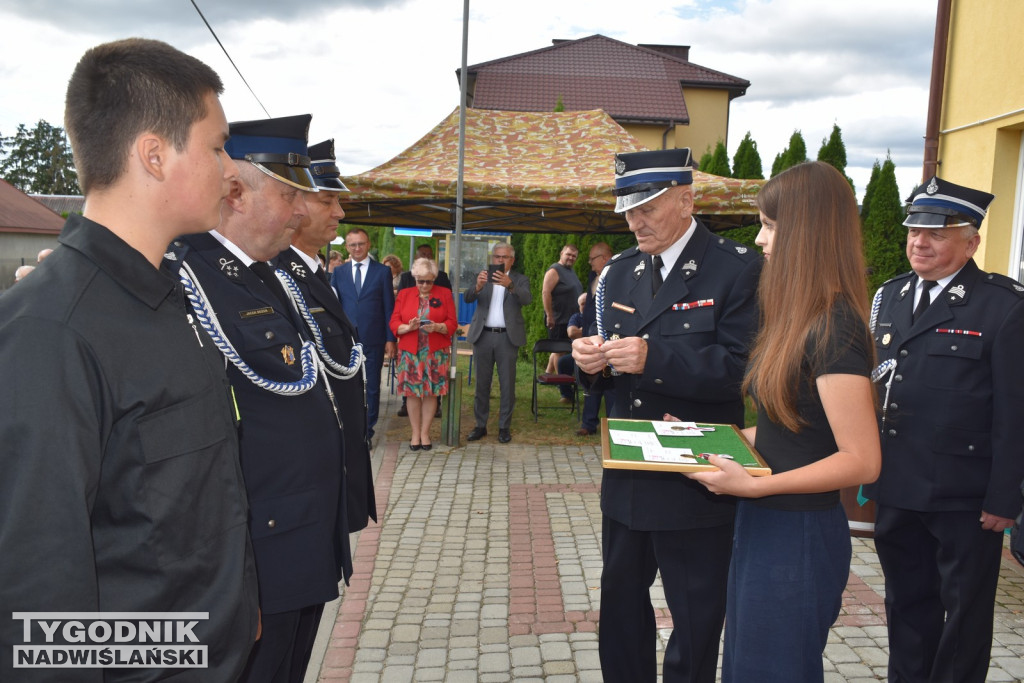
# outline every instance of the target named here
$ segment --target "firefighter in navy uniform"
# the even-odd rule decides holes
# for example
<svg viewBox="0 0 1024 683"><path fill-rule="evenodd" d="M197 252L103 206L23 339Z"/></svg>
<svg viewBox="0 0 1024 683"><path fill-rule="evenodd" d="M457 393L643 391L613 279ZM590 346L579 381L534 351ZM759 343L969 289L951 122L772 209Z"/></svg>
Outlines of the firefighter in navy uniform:
<svg viewBox="0 0 1024 683"><path fill-rule="evenodd" d="M933 177L913 193L907 219L907 254L913 271L884 283L876 294L872 309L872 327L880 366L876 373L883 410L881 423L882 469L878 482L865 487L865 494L877 502L875 541L885 580L890 655L889 681L985 681L989 662L995 597L1004 532L1022 508L1020 488L1024 473L1024 447L1018 427L1024 413L1024 358L1020 355L1024 333L1024 286L1008 277L980 270L972 258L980 241L978 229L994 196Z"/></svg>
<svg viewBox="0 0 1024 683"><path fill-rule="evenodd" d="M246 682L302 682L324 605L338 596L338 581L351 575L351 559L346 515L343 434L336 404L323 377L317 353L283 283L268 263L286 247L306 212L306 196L318 191L309 171L306 136L311 115L230 123L230 138L224 147L230 157L238 161L239 173L226 199L219 228L209 234L185 236L174 242L171 254L181 264L181 277L197 312L197 323L225 357L238 408L241 464L250 505L249 529L255 554L263 630L240 680Z"/></svg>
<svg viewBox="0 0 1024 683"><path fill-rule="evenodd" d="M361 350L353 357L353 350L356 346L356 330L345 314L323 266L318 260L317 252L337 237L338 223L345 215L340 205L340 193L349 191L340 180L340 172L335 162L333 139L309 147L310 170L319 191L306 199L308 217L304 219L292 237L292 246L282 252L275 261L278 268L292 278L301 294L296 304L305 305L316 327L316 331L303 315L309 335L319 335L323 343L322 355L344 429L348 532L356 532L366 527L371 517L376 523L377 517L367 430L367 412Z"/></svg>
<svg viewBox="0 0 1024 683"><path fill-rule="evenodd" d="M754 250L714 235L693 216L692 170L688 148L617 155L616 162L616 211L624 214L639 244L614 257L603 270L595 293L599 334L574 341L573 354L581 371L593 377L602 372L613 375L616 395L612 418L661 419L667 412L684 420L743 425L744 409L740 388L757 319L756 288L762 260ZM605 682L656 680L656 628L649 590L659 569L675 627L664 656L663 679L666 683L714 682L720 635L725 613L726 581L730 563L734 500L713 495L702 486L678 474L635 470L605 470L602 487L604 565L601 584L600 655Z"/></svg>

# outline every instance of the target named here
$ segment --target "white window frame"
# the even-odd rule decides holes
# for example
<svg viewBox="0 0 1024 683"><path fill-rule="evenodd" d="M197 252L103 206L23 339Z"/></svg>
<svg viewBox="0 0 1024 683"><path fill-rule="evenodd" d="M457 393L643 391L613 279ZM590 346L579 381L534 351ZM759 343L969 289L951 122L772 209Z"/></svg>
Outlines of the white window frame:
<svg viewBox="0 0 1024 683"><path fill-rule="evenodd" d="M1016 184L1012 229L1012 247L1010 251L1007 272L1010 276L1019 281L1024 282L1024 132L1020 136Z"/></svg>

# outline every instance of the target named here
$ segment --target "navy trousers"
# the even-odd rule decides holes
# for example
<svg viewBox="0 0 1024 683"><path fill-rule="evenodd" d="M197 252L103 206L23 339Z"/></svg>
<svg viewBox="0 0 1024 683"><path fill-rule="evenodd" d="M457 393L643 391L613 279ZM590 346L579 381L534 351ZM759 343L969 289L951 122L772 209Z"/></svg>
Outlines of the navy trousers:
<svg viewBox="0 0 1024 683"><path fill-rule="evenodd" d="M887 618L890 650L889 680L894 683L982 683L986 680L992 641L994 605L1002 552L1003 534L981 529L978 511L919 512L879 505L876 517L875 544L885 578Z"/></svg>
<svg viewBox="0 0 1024 683"><path fill-rule="evenodd" d="M366 381L367 419L367 438L372 438L374 434L374 429L378 419L382 368L384 360L384 345L364 346Z"/></svg>
<svg viewBox="0 0 1024 683"><path fill-rule="evenodd" d="M245 669L239 683L302 683L314 644L324 605L319 604L287 612L261 615L262 634L251 652Z"/></svg>
<svg viewBox="0 0 1024 683"><path fill-rule="evenodd" d="M715 683L719 644L726 603L726 578L729 565L732 525L683 530L649 531L633 530L604 515L603 522L603 566L601 582L599 653L605 683L654 683L657 678L656 651L656 621L649 590L660 570L666 603L673 619L673 631L666 646L662 675L662 683Z"/></svg>
<svg viewBox="0 0 1024 683"><path fill-rule="evenodd" d="M827 510L791 511L760 507L750 500L740 500L737 505L732 562L730 566L722 677L722 683L819 683L824 679L822 659L830 628L840 613L843 591L847 583L852 552L847 518L841 504Z"/></svg>

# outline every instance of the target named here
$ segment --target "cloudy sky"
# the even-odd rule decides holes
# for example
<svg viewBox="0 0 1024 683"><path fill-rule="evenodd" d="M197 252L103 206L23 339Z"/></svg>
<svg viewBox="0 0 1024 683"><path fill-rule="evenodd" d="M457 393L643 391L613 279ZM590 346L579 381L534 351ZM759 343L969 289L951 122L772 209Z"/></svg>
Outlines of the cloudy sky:
<svg viewBox="0 0 1024 683"><path fill-rule="evenodd" d="M202 59L218 71L227 86L222 101L230 121L275 116L312 112L311 142L334 136L340 165L346 174L368 170L406 149L458 106L459 89L455 71L461 64L463 3L458 0L340 0L308 2L273 0L195 0L255 95L228 61L189 0L0 0L0 26L4 27L0 53L0 134L12 135L20 122L30 126L40 119L62 126L65 83L81 53L91 45L132 35L160 39ZM757 142L766 172L795 129L802 130L812 159L835 122L842 128L851 176L862 195L873 163L891 153L904 197L920 179L936 3L924 0L861 0L856 3L807 0L470 0L468 59L469 65L549 46L553 39L573 39L599 34L631 43L689 45L692 62L751 81L747 94L733 101L728 142L730 157L747 130Z"/></svg>

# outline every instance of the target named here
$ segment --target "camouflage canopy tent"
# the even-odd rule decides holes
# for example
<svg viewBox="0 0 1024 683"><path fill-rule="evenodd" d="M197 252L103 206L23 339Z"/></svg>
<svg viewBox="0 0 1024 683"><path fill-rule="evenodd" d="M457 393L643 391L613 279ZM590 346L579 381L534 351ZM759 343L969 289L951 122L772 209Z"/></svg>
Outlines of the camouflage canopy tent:
<svg viewBox="0 0 1024 683"><path fill-rule="evenodd" d="M463 231L515 231L557 233L605 233L626 231L625 219L614 213L614 156L617 152L645 150L639 142L602 110L563 112L524 112L466 109ZM415 144L391 160L365 173L341 178L351 192L340 195L348 224L454 229L458 170L459 108ZM757 215L754 198L763 181L728 179L699 172L694 172L695 212L713 230L755 223Z"/></svg>

